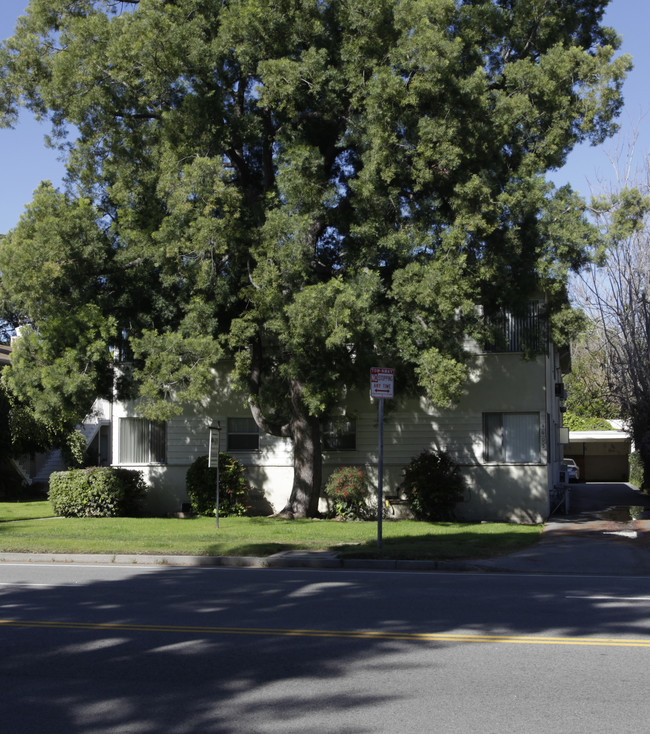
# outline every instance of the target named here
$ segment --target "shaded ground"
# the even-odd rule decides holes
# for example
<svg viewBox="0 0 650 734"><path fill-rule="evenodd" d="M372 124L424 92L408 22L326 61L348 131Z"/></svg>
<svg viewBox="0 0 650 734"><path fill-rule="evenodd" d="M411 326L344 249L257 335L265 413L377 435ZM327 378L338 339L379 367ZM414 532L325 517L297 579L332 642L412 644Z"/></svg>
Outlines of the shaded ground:
<svg viewBox="0 0 650 734"><path fill-rule="evenodd" d="M540 542L532 548L497 559L477 562L473 565L482 570L530 573L627 575L650 575L650 498L626 483L584 483L570 485L569 514L552 516L546 525Z"/></svg>
<svg viewBox="0 0 650 734"><path fill-rule="evenodd" d="M569 517L580 516L586 513L593 514L599 514L612 507L629 507L634 506L643 507L645 512L650 512L650 496L644 493L627 483L602 483L592 482L571 484L569 491Z"/></svg>
<svg viewBox="0 0 650 734"><path fill-rule="evenodd" d="M571 485L569 499L569 513L564 516L553 516L545 529L544 537L549 540L553 537L579 534L582 538L605 536L624 542L634 542L635 546L650 550L650 497L633 486L625 483L578 483Z"/></svg>

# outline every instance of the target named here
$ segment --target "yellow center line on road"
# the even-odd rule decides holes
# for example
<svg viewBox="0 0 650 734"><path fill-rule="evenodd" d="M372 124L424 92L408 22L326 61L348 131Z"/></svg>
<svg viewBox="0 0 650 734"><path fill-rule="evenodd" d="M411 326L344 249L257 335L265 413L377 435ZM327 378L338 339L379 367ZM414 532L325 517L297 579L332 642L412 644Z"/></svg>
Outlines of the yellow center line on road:
<svg viewBox="0 0 650 734"><path fill-rule="evenodd" d="M218 635L247 635L293 637L332 638L366 640L397 640L419 642L509 643L514 644L594 646L633 647L650 648L650 639L553 637L526 635L445 633L414 633L382 631L294 629L243 627L214 627L167 625L91 623L0 619L0 627L14 627L83 630L90 630L102 632L158 632Z"/></svg>

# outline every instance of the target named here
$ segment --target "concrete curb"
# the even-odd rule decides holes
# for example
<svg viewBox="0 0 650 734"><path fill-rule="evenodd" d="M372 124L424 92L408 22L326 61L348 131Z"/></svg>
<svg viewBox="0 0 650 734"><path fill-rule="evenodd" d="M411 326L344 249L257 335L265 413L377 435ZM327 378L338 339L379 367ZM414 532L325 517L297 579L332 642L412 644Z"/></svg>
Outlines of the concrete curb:
<svg viewBox="0 0 650 734"><path fill-rule="evenodd" d="M297 552L286 552L267 557L239 556L211 556L108 554L4 553L0 553L0 563L16 563L35 564L54 563L58 564L143 565L193 567L238 567L287 569L292 568L413 571L486 571L475 562L433 561L374 559L342 559L332 553L324 552L303 553Z"/></svg>
<svg viewBox="0 0 650 734"><path fill-rule="evenodd" d="M264 566L267 559L258 557L198 556L168 555L106 554L24 553L1 553L0 558L0 563L42 563L116 565L157 565L180 566L235 566L240 567L244 566L259 567Z"/></svg>

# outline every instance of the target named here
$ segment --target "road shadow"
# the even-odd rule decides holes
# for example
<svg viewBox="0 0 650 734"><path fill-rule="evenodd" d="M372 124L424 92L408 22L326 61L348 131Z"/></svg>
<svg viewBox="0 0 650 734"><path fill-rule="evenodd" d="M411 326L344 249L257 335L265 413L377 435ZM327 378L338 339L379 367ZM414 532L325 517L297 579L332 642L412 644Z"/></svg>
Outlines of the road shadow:
<svg viewBox="0 0 650 734"><path fill-rule="evenodd" d="M399 676L419 676L420 666L445 668L435 652L446 646L474 644L467 641L420 640L413 636L462 629L475 634L532 634L601 635L626 634L646 623L646 607L605 604L591 593L590 581L575 580L559 589L553 580L541 578L532 586L515 585L505 576L469 576L422 574L372 574L319 571L228 570L166 567L114 571L113 580L66 574L67 583L54 583L61 575L51 566L52 584L0 584L2 619L0 633L3 698L0 707L4 731L97 734L107 732L181 732L188 734L221 732L300 731L311 711L332 711L331 722L318 731L357 734L378 731L371 722L376 706L404 706L404 694L384 688L350 686L349 679L364 680L370 670L399 671ZM368 712L368 726L341 720L340 711ZM418 664L405 654L416 646L423 646ZM611 581L611 594L617 591L617 581Z"/></svg>

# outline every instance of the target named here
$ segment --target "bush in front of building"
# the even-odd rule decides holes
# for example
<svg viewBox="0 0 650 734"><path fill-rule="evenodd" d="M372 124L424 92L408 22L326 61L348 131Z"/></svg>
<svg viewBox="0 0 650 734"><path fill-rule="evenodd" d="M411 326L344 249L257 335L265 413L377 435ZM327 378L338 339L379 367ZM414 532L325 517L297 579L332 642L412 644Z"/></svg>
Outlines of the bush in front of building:
<svg viewBox="0 0 650 734"><path fill-rule="evenodd" d="M231 516L243 516L248 514L250 486L245 476L245 471L243 465L230 455L224 452L219 452L219 513L220 517ZM186 489L193 512L200 515L209 516L215 516L217 471L215 467L208 467L208 456L203 456L196 459L189 468L186 475Z"/></svg>
<svg viewBox="0 0 650 734"><path fill-rule="evenodd" d="M120 517L137 516L141 514L146 494L146 487L141 472L122 468L108 467L92 467L85 469L77 469L53 473L50 477L48 497L56 515L68 517Z"/></svg>
<svg viewBox="0 0 650 734"><path fill-rule="evenodd" d="M400 488L415 518L432 522L454 520L454 508L464 497L465 485L458 466L445 451L428 450L413 458L404 471L404 478Z"/></svg>
<svg viewBox="0 0 650 734"><path fill-rule="evenodd" d="M368 507L369 483L367 473L363 468L356 466L343 466L333 471L325 484L325 493L329 501L332 514L336 517L347 519L366 519L370 511Z"/></svg>

